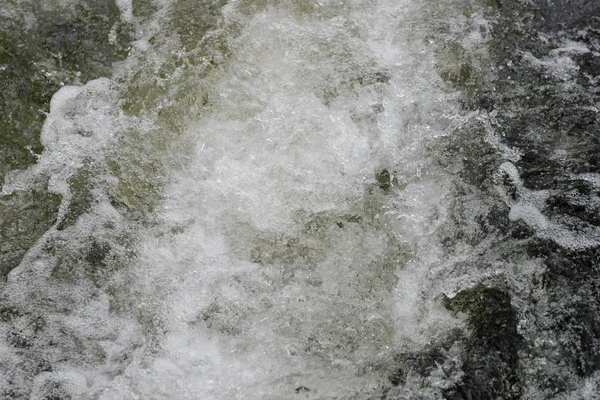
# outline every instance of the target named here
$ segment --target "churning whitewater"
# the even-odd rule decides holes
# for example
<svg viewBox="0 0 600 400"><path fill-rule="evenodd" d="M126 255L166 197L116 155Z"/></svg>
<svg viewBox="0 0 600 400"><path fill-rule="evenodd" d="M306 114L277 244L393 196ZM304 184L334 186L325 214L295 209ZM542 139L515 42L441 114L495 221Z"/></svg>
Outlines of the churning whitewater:
<svg viewBox="0 0 600 400"><path fill-rule="evenodd" d="M46 311L46 338L37 351L52 358L50 370L37 374L32 383L32 397L44 397L49 389L77 398L284 398L297 395L322 398L345 398L382 390L387 382L387 365L398 350L415 350L459 324L434 299L438 284L432 278L444 259L435 231L445 221L451 178L430 160L425 147L432 140L447 133L460 112L452 93L445 93L419 20L423 18L419 2L331 2L322 4L253 6L250 14L242 3L225 4L215 29L191 33L201 46L189 50L175 37L150 40L143 36L133 44L132 56L117 66L114 79L99 78L79 87L65 86L54 95L40 139L46 149L34 167L8 177L5 194L47 175L49 191L63 196L56 223L10 275L3 292L15 302L28 303L24 297L38 297ZM151 220L140 225L128 220L118 208L133 208L147 196L154 196ZM5 366L17 368L24 354L7 348ZM78 269L80 248L92 246L86 259L96 271ZM169 56L181 63L158 77L152 68L163 68ZM159 86L162 98L150 99L142 87ZM139 104L138 115L119 109L126 102ZM75 219L73 205L87 201L90 205ZM115 169L133 168L128 182ZM168 124L160 112L168 108ZM150 193L131 193L147 188Z"/></svg>
<svg viewBox="0 0 600 400"><path fill-rule="evenodd" d="M574 223L550 206L563 189L530 183L528 151L509 132L519 97L506 82L528 81L525 73L505 77L497 62L505 48L493 41L503 18L496 2L404 0L192 1L118 0L99 7L85 1L56 1L38 10L33 1L21 0L0 11L5 24L27 21L23 30L41 35L38 61L27 65L57 83L46 114L37 147L26 147L33 157L6 169L0 201L6 212L0 215L2 241L0 301L0 393L6 399L493 399L594 398L598 382L596 358L579 355L597 350L594 327L583 337L552 324L561 320L549 309L572 310L567 300L560 304L548 271L572 255L551 253L553 247L588 254L593 265L600 240L598 225ZM555 40L565 49L546 56L523 50L518 62L573 87L577 72L568 56L590 52L596 41L578 47L559 35ZM567 176L597 190L600 179L592 167ZM582 208L593 207L598 201L588 189ZM50 33L34 27L49 19ZM575 147L564 144L563 159Z"/></svg>
<svg viewBox="0 0 600 400"><path fill-rule="evenodd" d="M287 7L272 7L244 21L238 37L229 40L230 59L210 77L209 110L199 118L187 121L182 132L191 149L183 169L170 177L157 213L157 225L144 232L135 269L138 306L147 307L160 328L159 349L146 346L110 388L108 396L235 398L283 398L299 394L320 397L348 397L380 389L387 378L379 369L396 349L420 346L455 325L449 315L425 293L430 291L428 274L443 260L439 244L432 234L445 218L444 202L450 180L424 157L426 142L444 133L457 111L455 104L442 93L430 53L424 52L420 39L412 38L410 18L418 15L418 4L324 4L312 13L295 13ZM197 82L182 81L186 91L197 90ZM226 7L225 18L236 18L236 7Z"/></svg>

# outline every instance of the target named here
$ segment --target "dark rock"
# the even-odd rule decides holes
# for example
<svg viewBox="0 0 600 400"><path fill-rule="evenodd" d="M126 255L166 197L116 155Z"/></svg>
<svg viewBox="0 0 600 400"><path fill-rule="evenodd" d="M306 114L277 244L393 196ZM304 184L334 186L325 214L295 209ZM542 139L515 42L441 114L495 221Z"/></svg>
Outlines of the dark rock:
<svg viewBox="0 0 600 400"><path fill-rule="evenodd" d="M109 253L110 253L111 247L108 243L98 243L97 241L93 241L91 246L85 259L94 267L100 267L105 265L105 260Z"/></svg>
<svg viewBox="0 0 600 400"><path fill-rule="evenodd" d="M588 376L600 369L600 315L598 311L600 307L600 247L577 250L570 250L564 249L548 241L537 241L529 246L530 255L543 259L546 270L542 280L542 284L553 307L548 311L550 319L547 328L555 332L560 339L562 359L570 364L579 375Z"/></svg>
<svg viewBox="0 0 600 400"><path fill-rule="evenodd" d="M391 176L388 170L384 169L376 173L376 179L378 183L379 188L383 190L386 194L388 192L391 186Z"/></svg>
<svg viewBox="0 0 600 400"><path fill-rule="evenodd" d="M302 386L300 386L294 389L295 393L299 394L300 393L308 392L312 389L307 388L309 387Z"/></svg>
<svg viewBox="0 0 600 400"><path fill-rule="evenodd" d="M522 345L522 338L517 331L517 320L516 312L512 306L509 294L499 289L486 287L480 284L471 289L461 291L453 298L444 298L444 306L454 313L467 313L467 321L471 334L466 343L467 354L462 366L465 375L455 387L444 392L445 399L496 399L500 397L507 399L518 399L521 395L520 380L518 372L519 364L518 352Z"/></svg>
<svg viewBox="0 0 600 400"><path fill-rule="evenodd" d="M30 338L23 334L23 333L15 331L9 331L7 334L7 342L12 346L18 348L26 348L31 347L32 344Z"/></svg>
<svg viewBox="0 0 600 400"><path fill-rule="evenodd" d="M421 352L417 353L402 353L395 356L392 365L392 371L389 375L388 378L391 384L395 386L401 385L405 383L408 373L411 372L416 373L422 376L426 376L439 365L442 364L446 357L446 351L447 349L442 346L435 346L437 347L428 348Z"/></svg>

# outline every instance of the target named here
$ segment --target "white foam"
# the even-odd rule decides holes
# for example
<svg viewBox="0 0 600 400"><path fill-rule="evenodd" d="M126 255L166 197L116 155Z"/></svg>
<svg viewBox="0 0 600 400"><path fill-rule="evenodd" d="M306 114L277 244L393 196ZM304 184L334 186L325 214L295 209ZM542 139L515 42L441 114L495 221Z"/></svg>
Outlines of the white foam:
<svg viewBox="0 0 600 400"><path fill-rule="evenodd" d="M34 392L42 394L46 382L60 381L74 397L129 398L289 398L298 387L308 387L317 398L345 398L367 393L387 381L387 371L372 367L387 363L397 351L417 350L458 324L436 300L440 283L430 271L442 269L444 254L436 232L446 221L452 180L427 157L426 144L445 133L461 111L455 95L444 89L435 71L433 51L421 38L428 32L420 24L421 1L322 2L314 9L288 4L270 6L248 18L238 11L239 2L227 4L223 26L236 25L239 36L226 38L231 56L208 74L200 62L183 67L161 84L174 92L208 93L208 105L192 114L188 98L179 105L176 98L161 99L182 115L183 134L175 134L163 126L157 147L169 149L157 155L162 166L179 165L183 170L165 170L169 180L152 224L137 224L118 213L102 190L95 191L93 209L65 232L50 231L58 241L66 242L68 256L84 257L90 238L106 239L117 252L120 237L130 221L141 238L134 249L139 259L111 276L110 283L121 289L108 296L83 277L77 284L45 283L60 259L45 253L27 258L8 280L12 300L25 304L32 292L78 306L76 312L48 314L62 349L70 346L57 332L64 329L89 353L97 349L105 358L91 361L74 353L36 381ZM80 87L64 87L54 96L41 138L46 149L37 166L10 176L4 191L25 187L35 175L51 175L50 189L65 196L59 217L64 216L71 196L68 180L87 160L102 160L108 152L121 154L144 173L154 171L146 159L155 148L144 142L160 123L151 119L161 110L145 109L140 118L122 115L120 97L125 93L143 103L157 77L135 72L159 70L162 62L180 51L176 38L151 40L143 33L128 60L118 65L119 80L98 79ZM393 175L388 192L380 189L374 175L385 168ZM117 3L127 20L131 2ZM139 93L123 88L135 78ZM109 309L110 302L125 310L119 315ZM120 178L102 177L109 188ZM172 143L188 143L185 153Z"/></svg>
<svg viewBox="0 0 600 400"><path fill-rule="evenodd" d="M66 180L77 169L81 167L85 159L97 159L110 144L115 135L122 131L128 120L113 108L117 93L111 88L112 82L105 77L90 81L82 87L72 86L64 86L52 96L50 107L50 111L43 125L40 140L44 147L44 151L37 164L24 171L13 171L8 175L2 193L9 193L14 190L26 188L35 177L41 175L51 176L50 190L68 197L69 195Z"/></svg>
<svg viewBox="0 0 600 400"><path fill-rule="evenodd" d="M190 121L185 134L197 149L184 173L175 175L159 212L160 229L147 232L136 271L142 303L149 307L166 328L159 356L143 353L105 395L107 399L121 396L197 398L280 398L290 396L299 385L309 387L321 396L345 397L377 385L384 376L362 372L366 366L386 358L396 349L422 345L455 324L427 292L429 268L440 260L441 252L434 232L445 220L444 196L449 194L449 178L431 166L423 151L426 141L439 135L451 121L442 116L458 112L456 103L445 100L431 54L424 51L420 39L407 40L420 4L384 2L377 5L347 4L343 10L332 4L313 14L294 15L293 7L270 8L249 20L240 37L230 43L234 56L220 72L211 101L211 113L199 121ZM394 169L400 183L389 197L376 188L374 174L382 168ZM353 221L344 215L361 215L362 222ZM196 82L186 82L192 92Z"/></svg>
<svg viewBox="0 0 600 400"><path fill-rule="evenodd" d="M558 52L551 54L551 57L546 57L539 59L529 52L523 52L523 59L529 62L531 65L543 70L559 79L563 80L565 82L573 78L574 74L580 69L572 58L568 54L571 52Z"/></svg>

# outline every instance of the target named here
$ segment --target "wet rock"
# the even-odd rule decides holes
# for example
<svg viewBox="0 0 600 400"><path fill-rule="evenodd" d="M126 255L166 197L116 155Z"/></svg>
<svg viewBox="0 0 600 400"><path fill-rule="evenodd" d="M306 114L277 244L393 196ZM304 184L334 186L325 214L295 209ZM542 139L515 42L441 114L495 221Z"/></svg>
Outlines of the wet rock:
<svg viewBox="0 0 600 400"><path fill-rule="evenodd" d="M23 169L36 162L36 155L42 152L39 136L52 95L64 84L81 84L101 76L110 76L113 62L122 59L127 55L129 43L132 39L129 26L121 22L119 10L113 0L100 1L79 3L65 10L40 7L33 2L19 2L19 13L7 13L0 17L0 114L4 116L0 121L0 187L7 172L14 169ZM36 20L33 29L26 20ZM108 38L114 30L114 41Z"/></svg>
<svg viewBox="0 0 600 400"><path fill-rule="evenodd" d="M31 344L31 339L24 334L20 332L12 330L8 332L6 339L7 343L12 346L18 348L26 348L31 347L32 343Z"/></svg>
<svg viewBox="0 0 600 400"><path fill-rule="evenodd" d="M377 84L385 84L389 82L390 76L389 72L385 71L371 71L361 75L356 78L357 82L362 86Z"/></svg>
<svg viewBox="0 0 600 400"><path fill-rule="evenodd" d="M300 386L294 389L294 391L295 393L300 394L298 393L303 393L310 392L311 389L307 388L309 387L302 386Z"/></svg>
<svg viewBox="0 0 600 400"><path fill-rule="evenodd" d="M83 82L102 76L110 76L111 72L112 62L126 57L129 43L132 39L129 27L121 22L120 12L114 0L102 0L94 2L85 2L78 4L70 10L61 15L57 15L51 12L39 15L41 47L53 57L58 67L79 72L79 77ZM114 28L114 40L109 39L110 33Z"/></svg>
<svg viewBox="0 0 600 400"><path fill-rule="evenodd" d="M597 109L600 93L597 86L600 25L595 17L600 11L600 3L581 0L549 2L543 1L502 0L492 7L483 1L481 10L491 22L485 57L489 56L493 74L477 82L477 91L460 88L460 73L445 77L465 96L464 104L468 109L494 111L490 123L502 144L519 155L515 163L525 188L549 194L539 209L547 218L578 235L599 226L600 194L595 184L576 175L600 172L600 125ZM445 394L449 398L516 398L523 383L538 385L537 390L548 398L574 390L581 384L578 377L587 377L599 370L600 318L598 299L600 295L599 256L597 246L579 250L563 248L554 241L536 238L535 232L520 221L506 221L506 214L493 206L498 200L488 179L497 167L492 160L505 157L500 148L477 145L484 136L467 124L446 149L448 158L442 161L443 166L457 172L462 181L458 187L464 197L477 196L480 204L490 213L470 212L467 206L458 205L453 212L458 234L445 240L450 249L455 242L473 245L489 242L513 249L513 253L526 253L529 259L542 263L545 269L542 279L515 275L516 282L531 279L536 287L530 292L510 295L520 297L515 302L528 317L527 328L522 330L523 339L515 332L516 314L506 293L480 287L459 295L454 299L471 298L468 302L461 300L459 305L447 305L451 310L465 312L473 335L470 343L463 382ZM455 52L455 73L468 52ZM519 363L527 363L528 372L518 380ZM513 384L502 386L496 380L500 375ZM543 336L548 338L543 346L537 344L536 339ZM506 193L515 201L518 194L515 189ZM496 345L490 338L493 331L499 337ZM492 300L477 301L477 293ZM485 254L474 258L486 262ZM453 160L467 159L459 164Z"/></svg>
<svg viewBox="0 0 600 400"><path fill-rule="evenodd" d="M34 190L27 191L18 191L12 194L0 197L0 279L5 279L7 274L20 263L24 255L35 242L56 222L61 196L42 190Z"/></svg>
<svg viewBox="0 0 600 400"><path fill-rule="evenodd" d="M447 356L446 353L447 350L442 347L434 347L418 353L404 353L394 356L392 366L392 371L388 377L389 380L392 385L397 386L405 384L408 373L415 373L421 376L426 376L443 363Z"/></svg>
<svg viewBox="0 0 600 400"><path fill-rule="evenodd" d="M573 180L564 183L565 189L547 199L546 204L548 208L547 211L550 214L566 214L577 218L580 224L589 224L595 226L600 226L600 191L590 183L582 180Z"/></svg>
<svg viewBox="0 0 600 400"><path fill-rule="evenodd" d="M439 156L438 161L446 168L452 171L456 171L459 177L467 183L473 185L478 188L486 188L493 184L493 177L499 166L502 162L497 150L493 145L486 141L486 129L480 121L469 121L456 132L441 140L439 144L443 144L443 153Z"/></svg>
<svg viewBox="0 0 600 400"><path fill-rule="evenodd" d="M228 2L224 0L214 0L199 2L184 0L180 0L173 6L173 14L171 20L171 25L175 32L177 32L184 47L189 50L196 48L199 42L208 31L216 29L221 16L221 8Z"/></svg>
<svg viewBox="0 0 600 400"><path fill-rule="evenodd" d="M391 186L392 179L390 174L388 170L384 169L378 172L377 172L375 176L379 187L381 189L386 193L388 192Z"/></svg>
<svg viewBox="0 0 600 400"><path fill-rule="evenodd" d="M471 57L463 46L459 43L455 41L449 41L438 50L436 67L441 78L455 87L464 90L468 90L472 87L478 79L477 75L477 70L473 67Z"/></svg>
<svg viewBox="0 0 600 400"><path fill-rule="evenodd" d="M17 318L21 315L18 309L17 309L13 307L0 307L0 321L4 322L5 323L9 323Z"/></svg>
<svg viewBox="0 0 600 400"><path fill-rule="evenodd" d="M97 241L93 241L91 246L85 259L93 266L100 267L105 265L105 260L109 254L111 249L110 245L107 243L98 243Z"/></svg>
<svg viewBox="0 0 600 400"><path fill-rule="evenodd" d="M595 59L592 53L599 51L598 32L593 28L598 22L590 17L600 7L592 2L581 1L582 9L572 12L566 12L562 2L552 3L536 1L529 6L517 0L503 1L503 7L489 14L495 22L491 29L490 54L497 66L496 79L473 95L475 102L497 110L497 118L505 144L521 151L522 156L517 165L525 186L532 189L550 189L573 173L599 171L597 156L600 147L600 131L597 113L595 109L599 95L594 82L584 76L594 72ZM552 65L560 56L584 67L564 75L558 67ZM566 39L578 43L589 51L582 53L563 51ZM545 35L545 39L540 41L540 35ZM563 152L564 156L560 157L557 153Z"/></svg>
<svg viewBox="0 0 600 400"><path fill-rule="evenodd" d="M59 87L57 83L50 77L46 76L36 62L38 58L36 46L32 48L25 46L22 42L24 38L10 28L10 24L0 18L0 27L5 27L0 34L0 115L4 116L0 120L0 187L4 182L4 177L7 172L14 169L21 169L36 162L35 154L41 153L42 149L39 139L39 135L48 107L50 98Z"/></svg>
<svg viewBox="0 0 600 400"><path fill-rule="evenodd" d="M520 240L529 238L533 236L536 232L531 227L521 220L515 221L510 221L510 235L512 238Z"/></svg>
<svg viewBox="0 0 600 400"><path fill-rule="evenodd" d="M577 64L583 73L588 74L591 78L596 77L600 75L600 56L594 54L590 52L574 57Z"/></svg>
<svg viewBox="0 0 600 400"><path fill-rule="evenodd" d="M48 381L42 387L39 394L41 399L46 400L71 400L73 397L64 386L65 385L58 381Z"/></svg>
<svg viewBox="0 0 600 400"><path fill-rule="evenodd" d="M549 313L545 328L554 331L559 338L562 359L570 364L578 375L588 376L600 369L600 315L598 311L600 307L600 253L600 247L578 250L572 250L564 249L548 241L537 241L529 246L530 255L542 259L546 268L542 283L552 307L545 312Z"/></svg>
<svg viewBox="0 0 600 400"><path fill-rule="evenodd" d="M195 325L200 325L205 326L208 330L234 336L241 334L243 327L242 318L243 314L243 310L232 304L223 304L215 300L201 311L198 317L193 323Z"/></svg>
<svg viewBox="0 0 600 400"><path fill-rule="evenodd" d="M139 17L144 17L144 18L148 17L158 10L158 6L155 1L149 0L132 0L132 12L134 16Z"/></svg>
<svg viewBox="0 0 600 400"><path fill-rule="evenodd" d="M454 313L463 313L467 315L467 324L472 334L466 342L466 355L462 367L465 376L454 387L443 392L446 399L496 399L501 397L505 399L518 399L521 395L518 352L522 345L522 338L517 331L517 317L516 312L512 306L509 294L499 289L487 287L480 284L471 289L461 291L454 298L445 298L443 302L445 307Z"/></svg>
<svg viewBox="0 0 600 400"><path fill-rule="evenodd" d="M92 191L92 184L90 180L90 174L85 167L76 172L73 176L67 179L71 192L71 198L67 212L56 228L59 230L63 230L74 224L80 216L90 211L93 200Z"/></svg>

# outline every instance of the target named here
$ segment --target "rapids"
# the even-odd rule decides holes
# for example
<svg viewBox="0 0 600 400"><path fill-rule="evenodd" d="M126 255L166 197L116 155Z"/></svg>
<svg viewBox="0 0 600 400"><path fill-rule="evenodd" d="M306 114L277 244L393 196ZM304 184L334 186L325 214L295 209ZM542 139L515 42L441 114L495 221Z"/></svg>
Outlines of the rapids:
<svg viewBox="0 0 600 400"><path fill-rule="evenodd" d="M565 121L570 108L562 109L559 126L526 121L555 109L530 81L542 75L547 89L557 87L579 96L572 109L585 114L580 120L597 121L594 74L576 57L597 57L597 32L576 35L569 25L558 33L547 32L534 21L548 9L523 8L520 2L397 0L183 0L53 1L38 10L32 0L13 1L0 12L2 24L17 33L3 36L2 71L30 73L29 95L18 101L4 93L2 107L17 118L32 118L31 132L9 118L0 131L10 157L4 157L0 220L0 363L0 392L4 398L61 399L391 399L594 398L598 385L600 317L594 307L600 231L597 217L599 188L591 133L595 126ZM519 39L497 39L511 30L540 35L528 46ZM45 114L37 136L31 107ZM556 167L545 173L543 151ZM586 159L586 167L575 168L569 160ZM25 45L15 45L21 33L29 35ZM579 316L579 300L588 305Z"/></svg>

